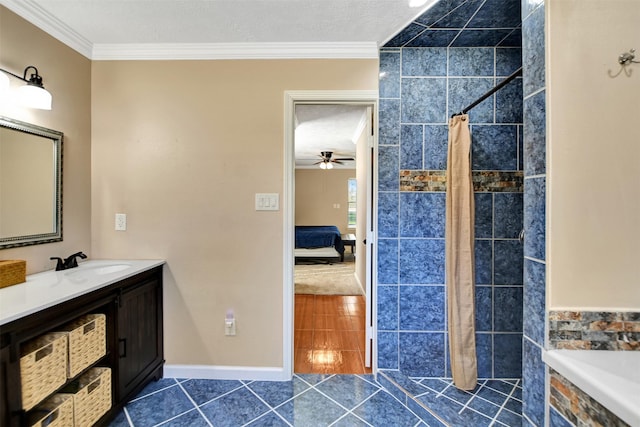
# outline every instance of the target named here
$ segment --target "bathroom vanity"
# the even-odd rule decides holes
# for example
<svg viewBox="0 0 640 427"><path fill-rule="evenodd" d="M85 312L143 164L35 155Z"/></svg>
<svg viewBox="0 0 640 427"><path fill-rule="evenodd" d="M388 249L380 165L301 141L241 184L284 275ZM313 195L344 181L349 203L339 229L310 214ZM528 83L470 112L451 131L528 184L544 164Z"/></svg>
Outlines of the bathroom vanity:
<svg viewBox="0 0 640 427"><path fill-rule="evenodd" d="M162 260L96 260L81 263L79 267L62 271L49 271L28 276L26 283L0 289L0 426L26 426L32 414L23 408L20 358L26 343L45 334L58 331L66 324L85 315L104 315L105 324L106 354L78 374L66 381L67 385L91 369L98 367L109 368L111 375L111 407L95 424L106 425L128 401L152 380L161 378L164 360L163 347ZM63 389L63 385L49 396Z"/></svg>

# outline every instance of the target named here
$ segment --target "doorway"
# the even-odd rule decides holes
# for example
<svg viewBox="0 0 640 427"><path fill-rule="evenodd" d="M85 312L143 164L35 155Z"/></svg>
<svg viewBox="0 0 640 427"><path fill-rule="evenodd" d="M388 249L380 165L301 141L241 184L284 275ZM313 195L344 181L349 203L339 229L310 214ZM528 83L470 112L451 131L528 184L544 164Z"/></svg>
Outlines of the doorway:
<svg viewBox="0 0 640 427"><path fill-rule="evenodd" d="M301 92L286 92L285 97L285 152L284 237L284 338L284 367L291 372L356 373L375 372L374 317L375 290L371 285L374 281L375 267L373 214L375 210L374 161L377 150L377 123L377 92L371 91L307 91ZM349 239L346 235L353 234L354 246L346 245L344 260L321 258L317 261L344 268L344 263L357 261L363 270L360 276L364 295L295 295L294 273L296 262L295 234L296 216L296 175L295 171L296 125L296 108L304 109L313 105L321 106L350 107L366 111L363 133L366 137L364 142L358 142L357 167L351 172L360 184L367 183L358 190L359 212L365 206L366 215L360 214L359 225L352 229L346 225L347 215L343 215L345 222L338 227L342 238ZM307 160L315 173L320 170L319 165L332 147L328 146ZM342 357L350 351L361 355L360 367ZM334 159L343 159L346 164L350 157L338 152ZM341 204L328 200L329 206L340 211ZM309 347L306 352L301 352L301 347ZM302 357L307 359L300 363ZM311 348L318 345L322 348Z"/></svg>

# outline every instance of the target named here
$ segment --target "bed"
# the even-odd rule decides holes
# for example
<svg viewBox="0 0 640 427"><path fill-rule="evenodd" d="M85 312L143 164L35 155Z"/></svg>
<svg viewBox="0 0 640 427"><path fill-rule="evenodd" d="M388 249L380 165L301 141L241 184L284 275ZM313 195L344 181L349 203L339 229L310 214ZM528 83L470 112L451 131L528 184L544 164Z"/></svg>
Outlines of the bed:
<svg viewBox="0 0 640 427"><path fill-rule="evenodd" d="M319 259L324 260L334 258L339 258L341 262L344 261L344 253L345 249L338 226L295 226L295 259Z"/></svg>

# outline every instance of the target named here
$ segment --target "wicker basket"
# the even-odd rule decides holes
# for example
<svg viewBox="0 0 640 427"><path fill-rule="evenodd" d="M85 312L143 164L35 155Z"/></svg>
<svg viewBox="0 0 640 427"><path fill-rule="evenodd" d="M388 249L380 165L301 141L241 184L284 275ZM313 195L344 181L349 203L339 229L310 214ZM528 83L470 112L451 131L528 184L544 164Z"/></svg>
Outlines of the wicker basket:
<svg viewBox="0 0 640 427"><path fill-rule="evenodd" d="M28 410L32 408L43 399L63 385L67 379L67 333L48 333L23 345L21 350L20 367L22 403L23 409Z"/></svg>
<svg viewBox="0 0 640 427"><path fill-rule="evenodd" d="M71 395L56 394L42 403L36 406L28 415L28 426L35 427L66 427L73 426L74 421L73 400Z"/></svg>
<svg viewBox="0 0 640 427"><path fill-rule="evenodd" d="M25 282L26 280L26 261L22 260L0 260L0 288L6 287Z"/></svg>
<svg viewBox="0 0 640 427"><path fill-rule="evenodd" d="M77 379L70 383L61 390L61 394L68 394L73 397L74 415L74 427L80 427L91 426L105 414L111 407L112 402L111 391L111 368L96 367L89 370Z"/></svg>
<svg viewBox="0 0 640 427"><path fill-rule="evenodd" d="M64 326L58 331L68 333L68 365L67 374L68 378L72 378L98 360L106 354L106 316L103 314L87 314Z"/></svg>

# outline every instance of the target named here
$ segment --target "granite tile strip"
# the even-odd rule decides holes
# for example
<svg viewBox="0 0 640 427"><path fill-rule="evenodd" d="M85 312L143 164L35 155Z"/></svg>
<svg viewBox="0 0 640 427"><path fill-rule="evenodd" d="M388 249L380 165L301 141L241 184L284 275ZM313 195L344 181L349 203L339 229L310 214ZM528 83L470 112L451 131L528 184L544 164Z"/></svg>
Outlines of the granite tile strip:
<svg viewBox="0 0 640 427"><path fill-rule="evenodd" d="M552 348L561 349L573 349L635 351L640 351L640 312L612 312L590 311L549 311L549 341Z"/></svg>
<svg viewBox="0 0 640 427"><path fill-rule="evenodd" d="M523 171L472 171L472 178L475 192L508 192L519 193L523 192ZM446 191L446 171L442 170L400 170L400 191L417 191L440 192Z"/></svg>
<svg viewBox="0 0 640 427"><path fill-rule="evenodd" d="M629 425L569 381L560 374L554 370L550 368L550 402L553 407L574 425L585 426L629 427Z"/></svg>

